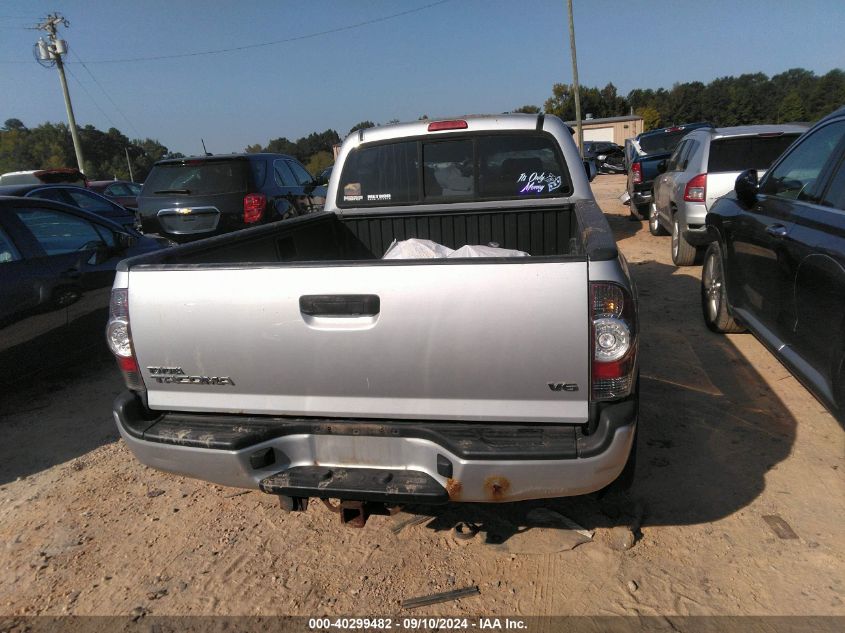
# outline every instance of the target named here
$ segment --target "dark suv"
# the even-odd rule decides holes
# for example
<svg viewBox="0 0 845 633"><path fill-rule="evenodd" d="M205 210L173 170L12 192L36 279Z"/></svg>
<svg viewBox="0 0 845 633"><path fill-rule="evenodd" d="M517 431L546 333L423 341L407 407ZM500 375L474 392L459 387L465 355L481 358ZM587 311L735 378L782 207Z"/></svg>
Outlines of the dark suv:
<svg viewBox="0 0 845 633"><path fill-rule="evenodd" d="M140 220L144 233L159 233L179 242L191 241L256 225L290 218L322 209L325 199L325 187L319 186L305 168L293 157L280 154L256 153L183 158L160 161L154 165L138 198Z"/></svg>

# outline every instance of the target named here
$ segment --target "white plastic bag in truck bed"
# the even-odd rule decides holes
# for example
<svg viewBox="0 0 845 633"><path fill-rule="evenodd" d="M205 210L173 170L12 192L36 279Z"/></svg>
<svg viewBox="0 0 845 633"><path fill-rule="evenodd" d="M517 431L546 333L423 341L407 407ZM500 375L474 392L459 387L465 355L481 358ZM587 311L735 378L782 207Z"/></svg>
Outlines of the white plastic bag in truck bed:
<svg viewBox="0 0 845 633"><path fill-rule="evenodd" d="M490 245L466 245L456 250L429 240L413 238L406 240L393 242L384 255L382 259L408 259L441 258L502 257L526 257L530 254L518 250L505 249Z"/></svg>

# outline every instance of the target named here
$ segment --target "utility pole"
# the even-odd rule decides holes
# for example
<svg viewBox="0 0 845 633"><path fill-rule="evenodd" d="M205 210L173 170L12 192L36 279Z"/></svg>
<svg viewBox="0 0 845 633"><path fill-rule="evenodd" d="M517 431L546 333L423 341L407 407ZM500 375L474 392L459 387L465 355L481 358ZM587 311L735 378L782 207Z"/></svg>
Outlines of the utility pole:
<svg viewBox="0 0 845 633"><path fill-rule="evenodd" d="M125 151L126 157L129 173L130 181L134 183L134 178L130 159L128 149L128 147L125 147Z"/></svg>
<svg viewBox="0 0 845 633"><path fill-rule="evenodd" d="M572 67L573 73L574 91L576 111L576 124L579 153L583 160L583 134L580 95L580 90L578 76L575 37L573 11L573 5L572 0L567 0L568 8L569 29Z"/></svg>
<svg viewBox="0 0 845 633"><path fill-rule="evenodd" d="M52 13L36 28L48 32L49 43L40 38L37 47L38 62L54 62L58 70L67 112L68 120L72 138L79 171L84 173L83 156L75 118L73 112L63 65L62 56L67 53L67 43L57 37L57 25L69 27L69 22L58 13Z"/></svg>

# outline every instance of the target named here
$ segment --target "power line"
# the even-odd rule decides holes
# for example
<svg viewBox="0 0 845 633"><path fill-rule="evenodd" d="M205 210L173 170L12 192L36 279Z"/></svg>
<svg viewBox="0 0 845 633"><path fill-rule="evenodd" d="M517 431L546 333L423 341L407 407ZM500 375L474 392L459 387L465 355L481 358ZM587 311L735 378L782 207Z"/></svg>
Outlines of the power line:
<svg viewBox="0 0 845 633"><path fill-rule="evenodd" d="M129 125L135 133L137 138L141 138L141 134L122 110L112 98L102 85L93 74L85 63L78 56L72 49L71 53L84 68L106 97ZM118 125L114 125L115 129Z"/></svg>
<svg viewBox="0 0 845 633"><path fill-rule="evenodd" d="M125 63L183 58L235 52L305 40L337 33L391 20L396 18L415 13L449 2L451 0L439 0L416 8L372 19L349 25L289 38L273 41L228 48L201 51L178 54L132 58L96 60L87 60L87 63L95 64L106 63Z"/></svg>
<svg viewBox="0 0 845 633"><path fill-rule="evenodd" d="M94 98L92 94L88 90L86 86L82 83L69 66L65 66L65 68L71 76L89 97L94 104L97 108L105 117L112 125L112 127L117 128L117 126L111 118L103 109Z"/></svg>
<svg viewBox="0 0 845 633"><path fill-rule="evenodd" d="M336 28L284 39L235 47L178 54L120 59L86 60L88 64L125 63L165 60L235 52L305 40L333 34L387 21L429 9L446 3L451 0L440 0L412 9ZM25 60L0 60L0 64L23 64L32 62Z"/></svg>

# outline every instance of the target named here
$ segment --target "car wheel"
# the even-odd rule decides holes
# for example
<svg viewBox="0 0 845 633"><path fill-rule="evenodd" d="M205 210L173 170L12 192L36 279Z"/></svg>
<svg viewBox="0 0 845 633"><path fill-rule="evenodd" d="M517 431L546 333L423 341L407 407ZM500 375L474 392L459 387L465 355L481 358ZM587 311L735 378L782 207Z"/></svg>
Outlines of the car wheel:
<svg viewBox="0 0 845 633"><path fill-rule="evenodd" d="M641 221L647 218L649 209L649 205L645 204L636 204L631 201L630 208L630 215L629 219L633 221Z"/></svg>
<svg viewBox="0 0 845 633"><path fill-rule="evenodd" d="M719 333L734 333L743 332L745 328L739 325L731 315L728 302L725 277L722 260L721 248L718 242L712 242L708 248L705 254L701 280L701 303L704 320L710 330Z"/></svg>
<svg viewBox="0 0 845 633"><path fill-rule="evenodd" d="M694 246L688 243L683 237L678 219L677 214L673 217L672 228L671 251L673 263L678 266L684 266L694 264L698 254L698 249Z"/></svg>
<svg viewBox="0 0 845 633"><path fill-rule="evenodd" d="M652 202L650 206L648 218L649 222L649 231L654 236L659 236L666 235L667 233L660 223L657 209L655 203Z"/></svg>

